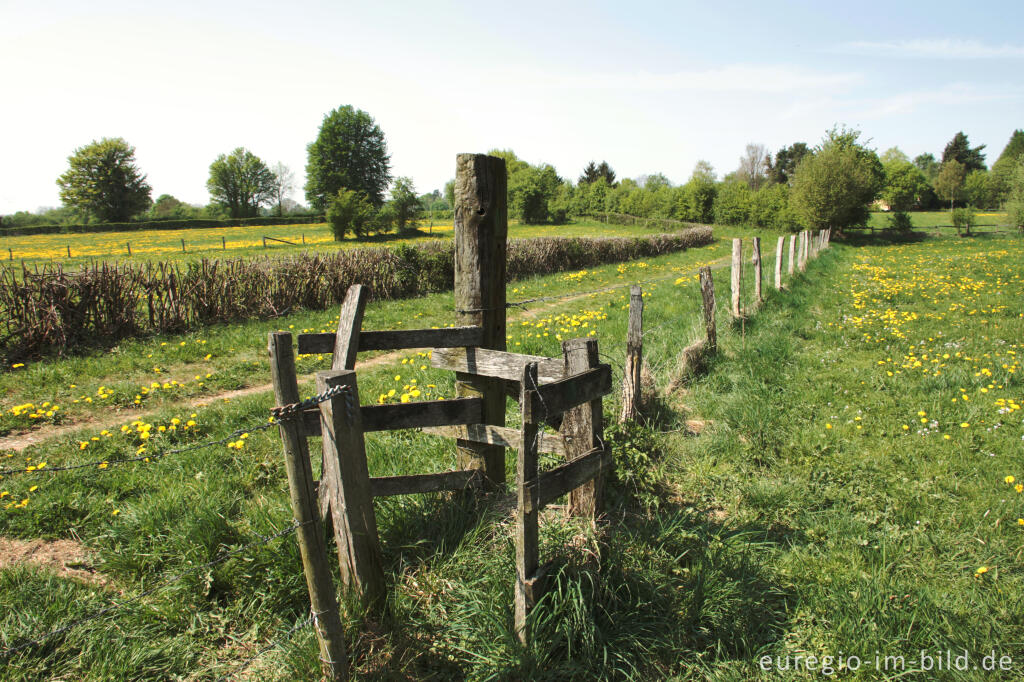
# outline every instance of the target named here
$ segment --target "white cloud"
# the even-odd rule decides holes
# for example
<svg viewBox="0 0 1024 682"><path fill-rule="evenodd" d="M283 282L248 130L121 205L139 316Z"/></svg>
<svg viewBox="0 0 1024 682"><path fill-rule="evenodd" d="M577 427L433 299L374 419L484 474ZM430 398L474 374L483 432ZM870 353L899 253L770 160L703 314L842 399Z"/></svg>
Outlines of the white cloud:
<svg viewBox="0 0 1024 682"><path fill-rule="evenodd" d="M841 52L851 52L881 56L945 59L1011 59L1024 58L1024 46L1004 44L1000 45L988 44L973 40L933 39L918 39L898 41L858 41L846 43L837 49Z"/></svg>

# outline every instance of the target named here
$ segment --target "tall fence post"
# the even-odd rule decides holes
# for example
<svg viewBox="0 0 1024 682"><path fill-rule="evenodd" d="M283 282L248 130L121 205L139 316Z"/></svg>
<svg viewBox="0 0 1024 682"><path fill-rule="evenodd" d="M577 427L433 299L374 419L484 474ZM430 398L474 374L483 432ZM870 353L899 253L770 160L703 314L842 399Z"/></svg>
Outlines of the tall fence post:
<svg viewBox="0 0 1024 682"><path fill-rule="evenodd" d="M316 386L319 393L338 386L345 386L343 393L320 404L324 470L321 485L327 484L331 495L330 509L338 552L342 579L370 609L379 610L384 604L386 593L379 540L368 471L356 373L350 370L329 370L316 373Z"/></svg>
<svg viewBox="0 0 1024 682"><path fill-rule="evenodd" d="M507 172L504 159L480 154L459 154L457 158L454 219L454 296L457 324L479 326L483 328L482 348L505 351L506 347L506 308L507 190ZM463 373L456 373L456 397L482 397L484 401L483 424L505 426L505 393L500 380ZM457 451L460 468L482 468L488 489L499 489L505 484L505 452L504 447L457 440Z"/></svg>
<svg viewBox="0 0 1024 682"><path fill-rule="evenodd" d="M794 261L794 257L797 235L795 234L791 234L789 239L788 260L788 274L791 278L794 274L794 269L795 265Z"/></svg>
<svg viewBox="0 0 1024 682"><path fill-rule="evenodd" d="M128 242L126 242L127 251L127 255L130 256L132 255L130 243L130 241Z"/></svg>
<svg viewBox="0 0 1024 682"><path fill-rule="evenodd" d="M70 246L68 243L67 248L67 257L70 258L72 257L71 254Z"/></svg>
<svg viewBox="0 0 1024 682"><path fill-rule="evenodd" d="M186 246L185 241L182 237L181 242L182 252L185 253L186 251Z"/></svg>
<svg viewBox="0 0 1024 682"><path fill-rule="evenodd" d="M753 237L753 246L752 263L754 268L755 286L754 296L755 300L755 305L759 305L763 302L762 287L762 270L761 247L761 242L760 237Z"/></svg>
<svg viewBox="0 0 1024 682"><path fill-rule="evenodd" d="M712 354L717 352L717 335L715 313L716 315L716 304L712 272L710 266L703 266L699 271L703 308L703 312L706 334L707 351Z"/></svg>
<svg viewBox="0 0 1024 682"><path fill-rule="evenodd" d="M782 274L785 236L781 236L778 238L775 256L774 279L774 286L777 290L781 290L782 286Z"/></svg>
<svg viewBox="0 0 1024 682"><path fill-rule="evenodd" d="M521 428L517 467L516 562L516 578L514 592L514 624L517 637L525 646L531 637L527 627L527 618L536 601L536 575L539 565L539 533L538 510L534 501L538 499L536 483L539 475L538 456L538 425L524 418ZM520 389L520 404L525 406L538 384L538 363L528 363L524 368Z"/></svg>
<svg viewBox="0 0 1024 682"><path fill-rule="evenodd" d="M296 533L314 620L322 665L322 673L325 679L339 681L347 679L347 656L334 585L329 566L324 532L317 507L307 440L302 434L300 422L295 420L282 421L279 427L284 448L285 464L294 519L297 525ZM287 332L271 332L268 339L268 344L276 402L280 406L298 402L299 397L291 334Z"/></svg>
<svg viewBox="0 0 1024 682"><path fill-rule="evenodd" d="M742 313L741 300L742 272L742 240L734 237L732 247L731 290L731 310L733 318L740 318Z"/></svg>
<svg viewBox="0 0 1024 682"><path fill-rule="evenodd" d="M222 250L226 250L226 239L223 235L222 238Z"/></svg>
<svg viewBox="0 0 1024 682"><path fill-rule="evenodd" d="M798 262L798 267L801 272L806 271L807 253L807 239L808 231L805 230L800 233L801 238L799 246L800 246Z"/></svg>
<svg viewBox="0 0 1024 682"><path fill-rule="evenodd" d="M566 439L565 458L570 461L586 454L603 443L603 413L602 400L598 399L574 408L564 413L559 433ZM571 376L598 367L599 363L598 341L593 338L580 338L563 341L562 347L566 373ZM604 473L569 492L569 515L589 517L593 522L601 511Z"/></svg>
<svg viewBox="0 0 1024 682"><path fill-rule="evenodd" d="M631 285L627 337L627 344L623 382L622 409L619 421L623 423L634 420L638 416L641 399L642 336L643 299L641 286L637 285Z"/></svg>

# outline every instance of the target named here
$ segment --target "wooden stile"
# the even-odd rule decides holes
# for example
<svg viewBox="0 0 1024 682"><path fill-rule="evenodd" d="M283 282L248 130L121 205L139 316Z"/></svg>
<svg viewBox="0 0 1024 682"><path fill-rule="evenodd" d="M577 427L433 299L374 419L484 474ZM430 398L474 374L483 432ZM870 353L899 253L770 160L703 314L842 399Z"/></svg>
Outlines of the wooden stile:
<svg viewBox="0 0 1024 682"><path fill-rule="evenodd" d="M606 364L601 364L594 368L568 377L560 381L541 385L529 395L529 400L521 404L523 419L540 424L549 418L567 411L582 404L597 400L611 392L612 388L611 367Z"/></svg>
<svg viewBox="0 0 1024 682"><path fill-rule="evenodd" d="M774 286L777 290L781 290L782 286L782 275L784 248L785 237L781 235L778 239L775 256L774 279Z"/></svg>
<svg viewBox="0 0 1024 682"><path fill-rule="evenodd" d="M620 416L620 423L634 420L638 416L641 402L642 334L643 299L642 290L639 285L632 285L630 296L626 354L623 382L622 409Z"/></svg>
<svg viewBox="0 0 1024 682"><path fill-rule="evenodd" d="M386 594L379 540L368 472L359 398L355 372L348 370L318 371L316 379L317 391L321 393L336 386L346 386L344 393L320 404L324 454L324 477L330 497L330 511L334 529L343 581L370 609L378 611L384 607Z"/></svg>
<svg viewBox="0 0 1024 682"><path fill-rule="evenodd" d="M527 503L529 509L539 511L562 496L568 494L599 476L610 466L612 461L608 452L602 448L596 448L582 456L545 472L539 476L537 486L530 489L530 498Z"/></svg>
<svg viewBox="0 0 1024 682"><path fill-rule="evenodd" d="M731 290L732 297L731 301L732 305L731 310L733 318L738 318L742 316L741 297L742 275L742 240L734 237L732 247Z"/></svg>
<svg viewBox="0 0 1024 682"><path fill-rule="evenodd" d="M460 325L480 327L483 331L479 347L500 351L506 349L506 288L505 284L507 231L507 172L504 159L480 154L459 154L456 161L454 224L454 296L457 320ZM457 372L456 379L456 397L482 397L484 401L484 423L503 427L505 416L505 393L501 382L492 378ZM488 488L500 489L505 483L505 460L503 447L458 440L457 445L459 464L462 469L483 468Z"/></svg>
<svg viewBox="0 0 1024 682"><path fill-rule="evenodd" d="M460 470L447 472L370 478L370 489L373 497L378 497L449 491L456 491L469 489L477 487L482 483L482 475L480 470Z"/></svg>
<svg viewBox="0 0 1024 682"><path fill-rule="evenodd" d="M315 493L307 440L302 435L299 421L283 421L279 427L284 449L286 470L294 519L298 525L296 535L299 546L320 651L322 674L326 680L347 680L347 656L334 585L329 565L324 533ZM286 332L269 333L268 344L276 402L280 406L298 402L299 394L290 334Z"/></svg>
<svg viewBox="0 0 1024 682"><path fill-rule="evenodd" d="M518 450L520 446L520 429L505 427L499 427L483 424L460 425L429 427L425 427L421 430L428 434L496 445L506 448ZM566 451L565 440L562 436L539 432L538 452L564 455Z"/></svg>
<svg viewBox="0 0 1024 682"><path fill-rule="evenodd" d="M369 432L480 423L483 416L483 400L479 398L459 398L454 399L378 405L367 405L357 408L361 415L362 432ZM319 418L319 412L315 407L304 412L303 426L307 437L317 437L322 435L322 424Z"/></svg>

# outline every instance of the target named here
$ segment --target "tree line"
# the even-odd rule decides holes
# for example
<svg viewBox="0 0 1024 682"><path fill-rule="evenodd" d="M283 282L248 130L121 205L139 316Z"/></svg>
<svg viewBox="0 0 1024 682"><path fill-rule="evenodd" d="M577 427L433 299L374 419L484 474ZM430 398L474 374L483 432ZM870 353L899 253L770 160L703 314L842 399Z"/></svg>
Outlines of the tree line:
<svg viewBox="0 0 1024 682"><path fill-rule="evenodd" d="M560 177L551 164L530 164L510 150L491 150L507 162L510 217L526 224L561 224L573 217L611 213L703 223L746 224L790 232L804 227L840 229L865 223L871 206L894 212L893 227L909 227L905 210L963 206L1009 209L1014 224L1024 225L1024 131L1016 130L990 170L985 163L984 145L972 147L966 134L958 131L946 145L939 160L929 152L910 159L896 147L877 155L853 128L834 127L814 147L799 141L771 153L763 144L748 144L736 169L719 179L711 164L699 160L687 182L677 185L660 173L620 180L607 161L588 163L576 181ZM450 211L453 206L453 180L441 191L418 195L410 177L393 177L384 133L369 114L346 104L326 114L315 139L307 147L305 196L308 208L289 199L295 176L283 163L269 164L241 146L216 158L210 165L207 186L212 201L205 207L192 206L165 194L152 202L150 185L135 161L135 149L121 138L105 138L75 150L69 159L69 169L57 179L64 207L44 216L20 213L2 219L6 227L50 218L66 224L72 218L112 222L134 219L246 218L270 211L280 215L310 212L325 215L337 238L412 228L425 211Z"/></svg>

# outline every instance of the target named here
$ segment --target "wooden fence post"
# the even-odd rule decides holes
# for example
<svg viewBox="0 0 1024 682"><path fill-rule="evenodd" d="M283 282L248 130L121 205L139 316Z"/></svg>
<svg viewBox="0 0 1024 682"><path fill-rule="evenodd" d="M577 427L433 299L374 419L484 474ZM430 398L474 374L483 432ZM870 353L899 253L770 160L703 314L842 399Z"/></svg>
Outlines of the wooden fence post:
<svg viewBox="0 0 1024 682"><path fill-rule="evenodd" d="M807 236L808 232L806 230L801 232L800 247L798 262L798 267L801 272L806 271L807 253Z"/></svg>
<svg viewBox="0 0 1024 682"><path fill-rule="evenodd" d="M565 439L565 459L571 461L590 452L593 448L603 444L603 408L601 398L568 410L564 414L559 432ZM596 339L586 337L563 341L562 346L566 375L571 376L599 366L598 343ZM568 514L575 516L585 516L595 520L602 510L604 473L594 479L569 492Z"/></svg>
<svg viewBox="0 0 1024 682"><path fill-rule="evenodd" d="M67 248L67 257L70 258L71 258L71 253L70 246L68 243Z"/></svg>
<svg viewBox="0 0 1024 682"><path fill-rule="evenodd" d="M338 370L343 369L351 370L355 369L363 316L368 296L368 289L360 284L350 285L341 307L332 360L332 369Z"/></svg>
<svg viewBox="0 0 1024 682"><path fill-rule="evenodd" d="M731 301L732 306L731 310L733 318L740 318L742 313L741 300L742 272L742 240L738 238L733 239L731 278L731 292L732 296Z"/></svg>
<svg viewBox="0 0 1024 682"><path fill-rule="evenodd" d="M634 420L638 416L641 399L642 333L643 300L642 290L639 285L631 285L627 337L627 344L623 383L623 405L619 421L623 423Z"/></svg>
<svg viewBox="0 0 1024 682"><path fill-rule="evenodd" d="M717 352L716 305L712 272L710 266L704 266L699 271L706 335L707 351L712 354Z"/></svg>
<svg viewBox="0 0 1024 682"><path fill-rule="evenodd" d="M186 248L185 241L184 239L181 239L182 252L184 253L186 252Z"/></svg>
<svg viewBox="0 0 1024 682"><path fill-rule="evenodd" d="M223 235L222 238L222 250L226 250L226 239Z"/></svg>
<svg viewBox="0 0 1024 682"><path fill-rule="evenodd" d="M285 462L294 520L299 525L296 531L322 662L322 673L325 679L338 681L347 679L347 656L334 585L329 566L324 532L316 505L307 439L301 433L301 421L282 421L279 427L284 447ZM280 407L300 400L295 369L291 334L287 332L271 332L268 339L268 344L276 402Z"/></svg>
<svg viewBox="0 0 1024 682"><path fill-rule="evenodd" d="M131 256L132 254L131 250L130 241L128 242L126 242L127 252L128 256Z"/></svg>
<svg viewBox="0 0 1024 682"><path fill-rule="evenodd" d="M338 385L347 387L342 394L320 404L324 470L321 485L327 484L331 495L330 506L342 577L348 588L354 590L366 606L378 611L384 604L386 594L379 540L366 457L362 419L355 371L348 370L330 370L316 373L316 384L319 394Z"/></svg>
<svg viewBox="0 0 1024 682"><path fill-rule="evenodd" d="M791 234L789 239L788 260L788 274L791 278L794 274L794 256L797 234Z"/></svg>
<svg viewBox="0 0 1024 682"><path fill-rule="evenodd" d="M507 172L504 159L480 154L459 154L457 158L454 221L454 296L457 324L483 327L483 337L479 347L504 351L506 347L506 312L507 186ZM500 380L463 373L456 373L456 397L482 397L484 401L484 424L505 426L505 392ZM487 489L501 489L505 482L505 452L504 447L457 440L459 468L483 468Z"/></svg>
<svg viewBox="0 0 1024 682"><path fill-rule="evenodd" d="M760 237L753 237L753 247L752 262L754 267L755 287L754 298L755 296L755 305L759 305L763 302L762 287L762 273L761 246L761 242Z"/></svg>
<svg viewBox="0 0 1024 682"><path fill-rule="evenodd" d="M538 499L537 482L539 474L537 445L538 425L524 418L521 428L521 438L517 460L516 572L514 595L514 624L517 637L522 644L526 645L531 637L526 623L529 612L536 603L536 575L539 565L539 535L538 510L534 501ZM527 405L531 395L538 386L538 363L528 363L524 368L520 391L520 405Z"/></svg>
<svg viewBox="0 0 1024 682"><path fill-rule="evenodd" d="M782 286L782 272L784 252L784 245L785 237L781 235L778 239L775 257L774 278L774 285L777 290L781 290Z"/></svg>

